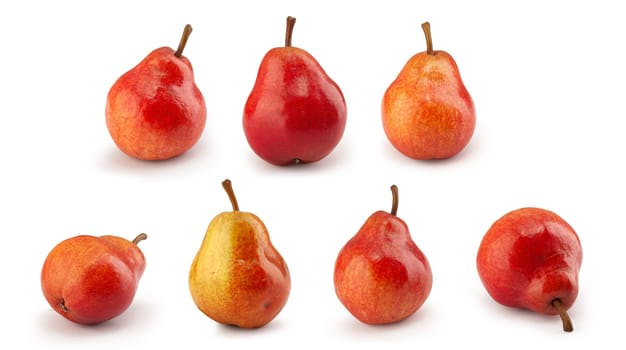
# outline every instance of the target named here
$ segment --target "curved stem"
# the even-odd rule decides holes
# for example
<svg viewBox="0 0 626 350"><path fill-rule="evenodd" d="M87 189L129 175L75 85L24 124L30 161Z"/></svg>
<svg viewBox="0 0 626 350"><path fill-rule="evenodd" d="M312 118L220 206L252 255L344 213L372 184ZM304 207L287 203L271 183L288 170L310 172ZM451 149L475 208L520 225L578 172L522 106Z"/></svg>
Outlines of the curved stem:
<svg viewBox="0 0 626 350"><path fill-rule="evenodd" d="M226 192L230 200L233 210L234 211L239 211L239 208L236 197L233 190L231 180L227 179L222 182L222 185Z"/></svg>
<svg viewBox="0 0 626 350"><path fill-rule="evenodd" d="M395 184L391 186L392 196L392 208L390 212L392 215L396 216L399 202L399 193L398 188Z"/></svg>
<svg viewBox="0 0 626 350"><path fill-rule="evenodd" d="M186 45L188 39L192 31L192 29L191 25L187 24L185 27L176 52L173 54L177 57L181 57L184 49Z"/></svg>
<svg viewBox="0 0 626 350"><path fill-rule="evenodd" d="M133 239L132 243L135 244L137 244L141 241L147 239L147 234L145 233L140 233L137 237Z"/></svg>
<svg viewBox="0 0 626 350"><path fill-rule="evenodd" d="M295 25L296 20L297 19L291 16L288 16L286 21L287 21L286 25L285 46L286 47L291 47L293 29Z"/></svg>
<svg viewBox="0 0 626 350"><path fill-rule="evenodd" d="M552 301L552 305L555 307L559 314L561 318L563 326L563 330L566 332L572 332L573 330L573 325L571 319L568 314L560 299L557 298Z"/></svg>
<svg viewBox="0 0 626 350"><path fill-rule="evenodd" d="M426 40L427 49L426 51L428 55L433 55L434 53L432 39L429 22L425 22L422 24L422 28L424 32Z"/></svg>

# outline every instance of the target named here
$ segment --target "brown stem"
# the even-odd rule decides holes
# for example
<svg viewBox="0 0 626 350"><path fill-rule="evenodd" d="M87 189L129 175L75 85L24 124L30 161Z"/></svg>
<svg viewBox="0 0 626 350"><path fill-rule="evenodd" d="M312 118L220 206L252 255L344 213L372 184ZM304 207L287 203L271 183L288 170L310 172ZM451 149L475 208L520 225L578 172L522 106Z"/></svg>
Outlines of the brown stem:
<svg viewBox="0 0 626 350"><path fill-rule="evenodd" d="M186 45L188 39L192 31L192 29L191 25L187 24L185 27L176 52L173 54L177 57L181 57L184 49Z"/></svg>
<svg viewBox="0 0 626 350"><path fill-rule="evenodd" d="M222 182L222 185L226 192L229 198L232 205L233 211L239 211L239 208L236 197L233 190L231 180L227 179Z"/></svg>
<svg viewBox="0 0 626 350"><path fill-rule="evenodd" d="M552 301L552 305L556 308L562 321L563 326L563 330L566 332L572 332L573 330L573 325L571 319L568 314L560 299L557 298Z"/></svg>
<svg viewBox="0 0 626 350"><path fill-rule="evenodd" d="M428 55L432 55L434 54L433 47L432 39L429 22L425 22L422 24L422 28L424 32L426 40L427 50L428 51L426 51Z"/></svg>
<svg viewBox="0 0 626 350"><path fill-rule="evenodd" d="M391 186L392 196L392 208L390 212L392 215L396 216L397 214L398 207L399 201L399 193L398 188L395 184Z"/></svg>
<svg viewBox="0 0 626 350"><path fill-rule="evenodd" d="M137 244L141 241L147 239L147 234L145 233L140 233L137 237L133 239L132 243L135 244Z"/></svg>
<svg viewBox="0 0 626 350"><path fill-rule="evenodd" d="M289 16L288 15L286 22L286 28L285 43L285 47L291 47L293 29L295 25L296 19L295 17Z"/></svg>

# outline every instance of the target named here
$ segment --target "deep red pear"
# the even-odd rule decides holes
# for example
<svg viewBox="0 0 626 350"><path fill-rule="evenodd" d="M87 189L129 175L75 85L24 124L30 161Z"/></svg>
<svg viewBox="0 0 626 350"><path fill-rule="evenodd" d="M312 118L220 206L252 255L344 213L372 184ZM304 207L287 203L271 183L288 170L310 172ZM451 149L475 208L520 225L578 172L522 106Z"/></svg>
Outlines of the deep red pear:
<svg viewBox="0 0 626 350"><path fill-rule="evenodd" d="M204 98L195 82L193 68L188 58L182 55L182 53L192 29L187 24L176 52L171 47L161 47L152 51L136 66L118 78L110 89L107 98L105 111L107 128L114 142L121 151L132 157L144 160L163 160L175 157L187 151L196 144L203 132L206 121L206 108Z"/></svg>
<svg viewBox="0 0 626 350"><path fill-rule="evenodd" d="M324 158L334 150L342 138L345 129L347 112L345 100L341 89L328 75L316 59L305 50L291 45L291 35L296 18L288 17L285 46L273 48L266 53L261 62L254 86L245 104L243 116L243 129L250 147L259 157L274 165L287 165L297 163L309 163L318 161Z"/></svg>
<svg viewBox="0 0 626 350"><path fill-rule="evenodd" d="M144 255L136 244L148 236L140 233L132 242L120 237L108 235L102 236L80 235L65 240L56 245L46 257L41 274L41 286L45 298L54 311L71 321L81 324L98 324L116 317L126 311L133 301L140 279L145 269L146 263Z"/></svg>
<svg viewBox="0 0 626 350"><path fill-rule="evenodd" d="M582 248L578 235L568 223L554 212L540 208L526 207L509 212L494 222L482 239L477 253L477 269L481 280L490 296L499 303L506 306L528 309L541 314L560 315L563 321L564 331L573 331L572 321L566 311L573 305L577 297L579 288L578 277L582 261Z"/></svg>
<svg viewBox="0 0 626 350"><path fill-rule="evenodd" d="M400 321L412 315L423 305L430 293L432 286L432 272L427 258L413 241L406 223L396 215L398 203L398 192L395 184L392 188L393 196L392 212L377 211L370 216L355 235L342 247L336 260L334 271L334 282L336 294L340 301L354 317L366 324L386 324Z"/></svg>
<svg viewBox="0 0 626 350"><path fill-rule="evenodd" d="M425 22L422 26L427 40L427 50L416 54L409 59L400 72L384 93L382 104L382 119L384 132L392 145L405 156L418 160L441 159L450 158L463 150L471 139L475 129L476 119L474 103L463 82L457 64L451 55L445 51L433 49L429 23Z"/></svg>

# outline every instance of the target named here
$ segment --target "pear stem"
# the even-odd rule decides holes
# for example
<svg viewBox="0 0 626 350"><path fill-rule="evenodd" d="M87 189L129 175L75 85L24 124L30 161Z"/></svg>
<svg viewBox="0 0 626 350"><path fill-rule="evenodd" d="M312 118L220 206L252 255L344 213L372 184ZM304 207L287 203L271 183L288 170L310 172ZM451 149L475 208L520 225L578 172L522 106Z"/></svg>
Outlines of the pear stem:
<svg viewBox="0 0 626 350"><path fill-rule="evenodd" d="M292 45L292 36L294 25L295 27L296 18L291 16L288 16L286 20L286 28L285 43L285 47L291 47Z"/></svg>
<svg viewBox="0 0 626 350"><path fill-rule="evenodd" d="M133 239L132 243L134 244L138 244L141 241L147 239L147 237L148 237L146 233L140 233L137 237Z"/></svg>
<svg viewBox="0 0 626 350"><path fill-rule="evenodd" d="M395 184L391 186L392 196L392 207L390 213L396 217L397 213L399 202L399 192L398 188Z"/></svg>
<svg viewBox="0 0 626 350"><path fill-rule="evenodd" d="M426 51L428 55L433 55L434 53L432 39L431 33L430 26L429 22L425 22L421 25L424 32L426 40L427 49Z"/></svg>
<svg viewBox="0 0 626 350"><path fill-rule="evenodd" d="M561 318L563 326L563 330L566 332L572 332L573 330L573 324L567 312L560 299L557 298L552 301L552 305L555 307L559 314Z"/></svg>
<svg viewBox="0 0 626 350"><path fill-rule="evenodd" d="M229 198L232 205L233 211L239 211L239 208L236 197L233 190L231 180L227 179L222 182L222 185L226 192Z"/></svg>
<svg viewBox="0 0 626 350"><path fill-rule="evenodd" d="M192 31L192 29L191 25L187 24L184 28L184 30L177 49L174 54L175 56L180 58L186 45L188 39Z"/></svg>

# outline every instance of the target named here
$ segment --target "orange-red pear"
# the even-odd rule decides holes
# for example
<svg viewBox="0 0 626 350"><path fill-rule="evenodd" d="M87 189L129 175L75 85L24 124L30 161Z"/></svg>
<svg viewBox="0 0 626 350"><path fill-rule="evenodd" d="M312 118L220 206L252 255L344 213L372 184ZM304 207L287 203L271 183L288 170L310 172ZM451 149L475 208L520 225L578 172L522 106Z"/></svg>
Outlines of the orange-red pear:
<svg viewBox="0 0 626 350"><path fill-rule="evenodd" d="M384 132L392 145L400 152L410 158L421 160L450 158L463 150L473 136L476 120L474 103L463 82L457 64L451 55L445 51L433 49L429 22L422 25L427 40L427 50L416 54L409 59L396 78L385 91L382 104L382 119Z"/></svg>

